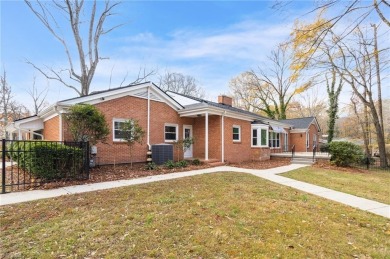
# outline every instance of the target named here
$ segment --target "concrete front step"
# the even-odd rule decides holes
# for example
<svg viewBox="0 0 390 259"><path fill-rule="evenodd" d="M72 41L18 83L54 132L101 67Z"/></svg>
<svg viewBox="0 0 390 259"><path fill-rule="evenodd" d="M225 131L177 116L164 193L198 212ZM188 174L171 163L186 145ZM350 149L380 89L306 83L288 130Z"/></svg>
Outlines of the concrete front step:
<svg viewBox="0 0 390 259"><path fill-rule="evenodd" d="M315 163L316 161L315 159L314 162L312 158L293 158L291 161L292 164L304 164L311 165Z"/></svg>

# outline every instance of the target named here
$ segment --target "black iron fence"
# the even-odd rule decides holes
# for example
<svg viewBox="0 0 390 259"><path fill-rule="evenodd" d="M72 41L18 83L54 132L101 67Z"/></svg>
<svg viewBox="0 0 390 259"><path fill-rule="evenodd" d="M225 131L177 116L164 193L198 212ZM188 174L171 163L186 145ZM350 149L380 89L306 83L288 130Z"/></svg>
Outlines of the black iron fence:
<svg viewBox="0 0 390 259"><path fill-rule="evenodd" d="M354 162L351 166L356 168L365 170L382 171L390 172L390 164L388 163L389 164L385 167L381 166L380 161L381 160L377 157L365 157L355 164Z"/></svg>
<svg viewBox="0 0 390 259"><path fill-rule="evenodd" d="M1 166L2 171L1 182L1 193L11 192L17 190L26 190L40 185L52 181L77 179L80 180L89 178L89 162L90 158L89 145L87 142L71 142L49 141L36 141L14 140L8 140L2 139L1 159L2 157Z"/></svg>

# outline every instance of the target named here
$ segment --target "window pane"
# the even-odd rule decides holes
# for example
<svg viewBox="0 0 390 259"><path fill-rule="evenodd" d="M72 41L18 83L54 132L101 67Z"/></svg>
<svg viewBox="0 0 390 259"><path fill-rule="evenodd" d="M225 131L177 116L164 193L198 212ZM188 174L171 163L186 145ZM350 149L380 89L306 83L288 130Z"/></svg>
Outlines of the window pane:
<svg viewBox="0 0 390 259"><path fill-rule="evenodd" d="M252 140L252 144L253 146L257 146L257 138L253 138Z"/></svg>
<svg viewBox="0 0 390 259"><path fill-rule="evenodd" d="M176 139L177 134L176 129L177 131L177 127L173 126L165 126L165 140L176 140L177 138Z"/></svg>
<svg viewBox="0 0 390 259"><path fill-rule="evenodd" d="M238 134L239 132L239 128L237 127L233 127L233 134Z"/></svg>
<svg viewBox="0 0 390 259"><path fill-rule="evenodd" d="M233 140L239 140L239 134L233 134Z"/></svg>
<svg viewBox="0 0 390 259"><path fill-rule="evenodd" d="M165 133L165 139L168 140L176 140L176 134L174 133Z"/></svg>
<svg viewBox="0 0 390 259"><path fill-rule="evenodd" d="M165 126L165 132L176 133L176 127L172 126Z"/></svg>
<svg viewBox="0 0 390 259"><path fill-rule="evenodd" d="M263 129L261 129L261 145L264 146L268 143L266 143L267 137L267 130Z"/></svg>

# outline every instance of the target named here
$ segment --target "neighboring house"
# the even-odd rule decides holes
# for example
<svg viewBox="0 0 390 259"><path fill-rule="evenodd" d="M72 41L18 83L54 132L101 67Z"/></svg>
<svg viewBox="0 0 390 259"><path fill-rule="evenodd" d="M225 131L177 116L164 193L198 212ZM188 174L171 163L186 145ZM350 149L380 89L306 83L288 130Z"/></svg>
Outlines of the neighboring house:
<svg viewBox="0 0 390 259"><path fill-rule="evenodd" d="M300 118L281 120L279 121L287 124L292 125L292 129L290 131L290 137L291 143L295 144L295 152L312 152L314 147L318 152L319 148L319 143L321 139L321 130L317 120L315 117L303 117L305 118Z"/></svg>
<svg viewBox="0 0 390 259"><path fill-rule="evenodd" d="M218 103L204 100L168 91L164 92L153 83L147 82L145 83L93 93L87 96L70 99L58 102L43 111L39 115L16 121L6 127L10 133L17 133L19 139L23 139L23 133L29 133L29 137L42 135L43 139L59 141L71 140L65 116L69 107L76 104L82 103L95 105L104 115L111 129L107 142L97 144L99 163L105 164L129 162L128 146L120 137L120 124L131 118L137 119L146 132L144 144L135 146L134 161L141 162L146 161L146 152L152 145L162 143L171 144L186 137L194 137L194 144L184 154L184 158L195 158L228 162L239 162L251 160L265 160L270 159L270 149L283 149L294 144L293 140L304 141L298 145L307 145L304 139L292 137L290 131L294 131L293 125L288 122L269 119L253 113L232 107L232 98L225 96L218 96Z"/></svg>

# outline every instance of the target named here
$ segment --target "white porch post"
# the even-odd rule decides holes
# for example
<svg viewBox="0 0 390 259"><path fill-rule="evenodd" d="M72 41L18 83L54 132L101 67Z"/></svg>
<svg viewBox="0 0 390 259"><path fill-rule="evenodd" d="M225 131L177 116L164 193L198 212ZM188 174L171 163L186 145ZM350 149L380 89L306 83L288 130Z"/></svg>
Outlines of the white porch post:
<svg viewBox="0 0 390 259"><path fill-rule="evenodd" d="M206 112L205 115L205 159L207 162L208 158L208 112Z"/></svg>
<svg viewBox="0 0 390 259"><path fill-rule="evenodd" d="M18 129L18 140L22 140L23 138L22 139L22 134L20 129Z"/></svg>
<svg viewBox="0 0 390 259"><path fill-rule="evenodd" d="M62 113L58 113L59 115L59 141L63 141L63 126Z"/></svg>
<svg viewBox="0 0 390 259"><path fill-rule="evenodd" d="M224 112L221 117L221 161L223 164L224 160Z"/></svg>

